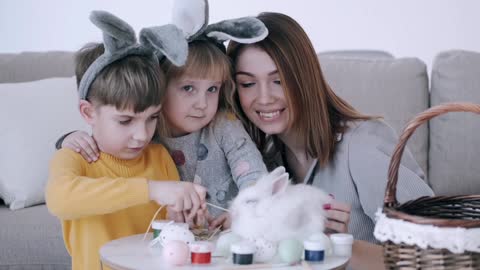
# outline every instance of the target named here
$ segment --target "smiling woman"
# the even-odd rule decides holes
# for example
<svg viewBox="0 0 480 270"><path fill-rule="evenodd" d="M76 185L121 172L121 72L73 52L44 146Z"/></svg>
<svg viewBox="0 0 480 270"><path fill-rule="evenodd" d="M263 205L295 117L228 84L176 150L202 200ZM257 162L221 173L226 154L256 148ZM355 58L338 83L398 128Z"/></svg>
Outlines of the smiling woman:
<svg viewBox="0 0 480 270"><path fill-rule="evenodd" d="M234 105L252 138L262 152L268 167L273 168L280 165L284 165L296 183L311 184L326 191L334 198L331 204L325 205L326 214L328 219L326 223L327 232L349 232L354 236L355 242L353 247L352 266L365 269L382 268L381 247L374 245L376 241L373 235L376 210L382 206L388 165L397 137L391 128L381 120L360 113L344 100L337 96L324 79L316 53L308 37L298 23L287 15L276 13L262 13L257 17L269 28L269 35L262 41L248 45L231 42L227 51L234 64L237 90L234 96ZM399 195L404 201L426 195L432 195L432 191L423 180L424 174L408 150L401 163ZM365 252L377 259L365 261Z"/></svg>

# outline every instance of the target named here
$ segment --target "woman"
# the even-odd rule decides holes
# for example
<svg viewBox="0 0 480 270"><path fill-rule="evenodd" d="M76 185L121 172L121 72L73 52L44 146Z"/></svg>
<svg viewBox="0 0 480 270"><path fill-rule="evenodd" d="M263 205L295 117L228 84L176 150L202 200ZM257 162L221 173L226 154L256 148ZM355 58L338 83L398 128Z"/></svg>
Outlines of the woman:
<svg viewBox="0 0 480 270"><path fill-rule="evenodd" d="M356 240L354 246L354 255L351 261L355 268L364 266L369 268L382 267L381 250L373 236L375 211L382 206L387 178L387 171L392 151L397 141L397 137L391 128L379 119L361 114L335 94L324 79L316 53L307 35L298 23L288 16L277 13L262 13L257 17L269 28L269 35L262 41L249 45L230 42L227 52L232 59L234 65L237 90L234 94L236 109L243 120L247 129L261 151L270 169L281 164L286 166L295 183L311 184L332 194L335 199L331 205L327 205L329 222L325 226L332 231L352 233ZM406 151L403 156L397 189L399 202L423 196L432 196L433 192L424 181L424 174L414 159L410 152ZM370 256L369 265L363 265L365 256ZM374 253L379 260L371 259Z"/></svg>

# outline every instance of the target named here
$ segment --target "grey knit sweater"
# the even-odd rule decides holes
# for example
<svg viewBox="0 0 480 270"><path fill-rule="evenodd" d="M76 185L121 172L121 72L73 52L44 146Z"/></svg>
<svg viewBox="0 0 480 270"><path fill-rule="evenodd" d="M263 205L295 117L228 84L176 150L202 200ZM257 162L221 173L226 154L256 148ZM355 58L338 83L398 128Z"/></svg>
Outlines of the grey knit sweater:
<svg viewBox="0 0 480 270"><path fill-rule="evenodd" d="M236 196L239 190L253 183L261 176L267 172L262 156L241 123L233 114L220 112L210 124L201 130L181 137L171 138L164 138L160 141L169 151L177 167L181 180L201 184L207 188L207 202L226 208L229 206L229 202ZM215 216L223 212L215 208L209 207L209 212Z"/></svg>
<svg viewBox="0 0 480 270"><path fill-rule="evenodd" d="M357 239L365 240L373 243L377 242L373 235L375 223L375 213L379 207L383 207L383 201L387 180L388 167L393 150L399 139L393 129L382 121L376 120L351 122L348 129L339 139L333 160L324 167L311 165L311 174L306 176L305 182L312 176L313 185L333 194L336 200L349 203L352 207L349 226L349 232ZM397 201L402 202L424 196L432 196L433 192L426 182L424 174L408 149L406 149L403 155L399 172L399 180L397 186Z"/></svg>

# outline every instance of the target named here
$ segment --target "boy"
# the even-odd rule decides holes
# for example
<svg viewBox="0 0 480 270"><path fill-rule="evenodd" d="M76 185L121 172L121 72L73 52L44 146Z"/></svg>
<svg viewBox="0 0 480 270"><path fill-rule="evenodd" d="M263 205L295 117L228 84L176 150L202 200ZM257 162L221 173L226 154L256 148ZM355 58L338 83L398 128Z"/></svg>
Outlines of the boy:
<svg viewBox="0 0 480 270"><path fill-rule="evenodd" d="M61 220L65 245L72 258L72 269L100 269L99 250L102 245L114 239L144 232L159 205L168 205L177 211L188 210L193 214L201 207L205 208L205 189L201 186L186 182L177 182L179 178L174 162L162 145L150 143L155 131L165 88L165 78L155 57L138 54L127 54L93 72L100 57L104 57L104 45L100 44L87 46L78 52L76 58L76 73L80 96L79 109L83 118L92 128L92 135L95 139L101 152L99 160L94 163L88 163L77 153L67 148L57 151L51 162L49 179L46 191L46 200L49 210ZM82 79L94 76L90 83L85 84Z"/></svg>

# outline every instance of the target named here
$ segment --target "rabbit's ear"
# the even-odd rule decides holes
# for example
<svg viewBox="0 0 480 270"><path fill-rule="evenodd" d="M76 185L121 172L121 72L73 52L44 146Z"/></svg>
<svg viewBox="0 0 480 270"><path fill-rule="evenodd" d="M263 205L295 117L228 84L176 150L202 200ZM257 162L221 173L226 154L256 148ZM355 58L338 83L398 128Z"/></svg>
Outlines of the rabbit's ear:
<svg viewBox="0 0 480 270"><path fill-rule="evenodd" d="M184 36L182 31L176 26L172 24L160 26L147 28L142 29L140 33L140 43L150 49L156 52L157 57L166 56L174 65L179 66L184 65L187 59L188 53L188 44Z"/></svg>
<svg viewBox="0 0 480 270"><path fill-rule="evenodd" d="M236 42L245 44L254 43L263 40L268 34L268 30L261 20L253 17L244 17L242 18L234 19L222 21L214 24L209 25L205 30L205 34L209 37L214 39L219 42L222 42L228 40L232 40Z"/></svg>
<svg viewBox="0 0 480 270"><path fill-rule="evenodd" d="M115 52L131 46L136 43L136 38L135 33L133 29L129 24L112 14L108 12L104 11L93 11L90 16L90 20L99 28L102 30L103 34L104 44L106 53L111 54Z"/></svg>
<svg viewBox="0 0 480 270"><path fill-rule="evenodd" d="M285 173L285 172L278 176L277 176L273 179L272 186L272 195L276 195L285 192L286 188L288 185L289 181L289 177L288 173Z"/></svg>
<svg viewBox="0 0 480 270"><path fill-rule="evenodd" d="M172 20L173 24L177 25L184 32L185 38L190 41L201 35L208 24L209 11L208 4L207 0L175 0L174 3Z"/></svg>

